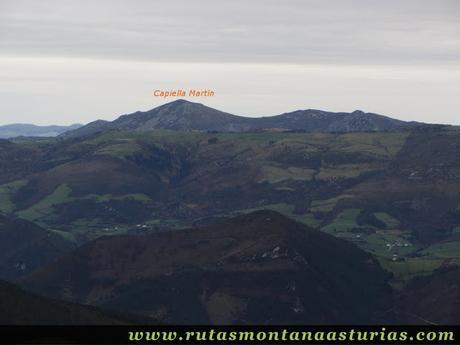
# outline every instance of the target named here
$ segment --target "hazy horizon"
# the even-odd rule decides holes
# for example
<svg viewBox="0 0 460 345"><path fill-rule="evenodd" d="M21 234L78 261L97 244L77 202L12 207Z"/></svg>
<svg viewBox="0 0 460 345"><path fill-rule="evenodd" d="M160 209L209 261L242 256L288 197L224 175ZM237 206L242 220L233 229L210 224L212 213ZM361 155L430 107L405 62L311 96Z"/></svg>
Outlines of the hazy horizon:
<svg viewBox="0 0 460 345"><path fill-rule="evenodd" d="M460 81L460 2L453 0L366 1L362 0L330 1L309 0L269 1L202 1L198 3L186 1L163 2L118 0L114 1L0 0L0 125L15 123L31 123L40 125L86 123L99 119L112 120L123 114L147 110L174 100L154 97L152 91L158 89L213 89L215 97L185 98L230 113L243 116L269 116L300 109L317 109L336 112L351 112L357 109L403 120L460 125L460 104L457 100Z"/></svg>

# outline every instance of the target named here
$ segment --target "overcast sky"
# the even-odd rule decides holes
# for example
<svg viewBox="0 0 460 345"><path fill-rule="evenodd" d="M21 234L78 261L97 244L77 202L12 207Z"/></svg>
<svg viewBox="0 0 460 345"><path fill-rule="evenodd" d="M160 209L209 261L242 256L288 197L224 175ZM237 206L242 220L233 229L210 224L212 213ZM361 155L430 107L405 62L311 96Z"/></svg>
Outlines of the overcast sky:
<svg viewBox="0 0 460 345"><path fill-rule="evenodd" d="M235 114L251 116L272 115L293 110L311 108L335 111L352 111L356 109L384 114L405 120L460 124L460 1L454 0L335 0L234 0L184 1L82 0L0 0L0 124L23 122L42 124L56 124L85 123L99 118L111 120L122 114L151 108L172 100L153 97L151 92L156 89L211 89L216 92L213 98L186 98Z"/></svg>

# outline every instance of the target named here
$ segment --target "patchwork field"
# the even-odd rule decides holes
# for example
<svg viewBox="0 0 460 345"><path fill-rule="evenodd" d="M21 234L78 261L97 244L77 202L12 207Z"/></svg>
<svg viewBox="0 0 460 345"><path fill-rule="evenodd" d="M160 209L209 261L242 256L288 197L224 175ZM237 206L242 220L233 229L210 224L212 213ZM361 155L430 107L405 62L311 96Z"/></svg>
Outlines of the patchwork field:
<svg viewBox="0 0 460 345"><path fill-rule="evenodd" d="M411 277L427 273L460 257L460 194L459 171L460 131L438 128L423 131L340 133L307 133L264 131L241 133L154 131L110 131L79 139L21 139L7 144L0 155L5 156L10 152L25 152L14 160L5 160L0 169L8 177L0 186L0 212L31 221L68 240L80 244L102 236L129 233L146 233L176 229L256 210L269 209L279 212L312 227L352 242L377 257L385 268L393 272L395 285L402 285Z"/></svg>

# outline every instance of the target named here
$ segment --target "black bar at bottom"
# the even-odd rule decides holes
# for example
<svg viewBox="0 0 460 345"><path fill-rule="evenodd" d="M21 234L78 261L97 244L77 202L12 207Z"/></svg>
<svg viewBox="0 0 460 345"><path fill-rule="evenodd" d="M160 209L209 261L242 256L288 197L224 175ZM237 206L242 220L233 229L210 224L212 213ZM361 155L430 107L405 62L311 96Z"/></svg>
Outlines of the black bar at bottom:
<svg viewBox="0 0 460 345"><path fill-rule="evenodd" d="M18 344L129 344L460 344L460 326L318 326L313 326L0 326L0 343L13 345Z"/></svg>

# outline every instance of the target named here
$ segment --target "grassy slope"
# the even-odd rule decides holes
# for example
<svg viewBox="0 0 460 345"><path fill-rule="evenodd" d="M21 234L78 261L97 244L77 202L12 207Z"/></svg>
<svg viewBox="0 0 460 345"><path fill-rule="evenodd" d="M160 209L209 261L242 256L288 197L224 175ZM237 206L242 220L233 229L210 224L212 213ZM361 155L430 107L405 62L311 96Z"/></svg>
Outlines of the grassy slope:
<svg viewBox="0 0 460 345"><path fill-rule="evenodd" d="M37 145L46 145L54 150L47 163L56 165L89 156L97 160L106 157L115 160L120 167L137 159L136 163L149 173L156 173L169 189L168 195L159 199L147 193L80 193L78 184L71 187L65 183L58 184L33 204L19 210L16 214L71 238L90 232L92 238L109 233L116 234L146 226L148 231L160 227L179 227L187 225L195 218L212 215L227 215L258 209L273 209L305 223L351 241L380 258L385 267L392 271L400 282L413 275L429 272L443 263L445 258L456 258L460 251L455 241L427 246L414 241L406 224L381 206L374 209L372 214L387 226L385 230L371 226L358 224L357 217L366 204L357 203L362 197L378 199L383 191L401 188L396 182L383 187L377 185L374 180L365 178L369 173L387 173L411 132L330 134L322 133L287 133L281 132L231 133L178 132L162 130L146 132L109 132L81 141L69 141L56 147L51 143L38 142ZM155 210L150 218L141 220L133 219L131 224L119 224L84 216L68 224L55 224L58 205L79 201L93 201L112 207L109 203L121 198L137 200ZM12 195L28 181L24 179L0 186L0 211L10 212L16 208ZM224 200L229 200L226 193L237 186L240 193L232 204L213 199L216 195L224 195ZM183 160L187 170L183 179L180 172L174 172L175 164L167 154ZM168 210L160 210L157 202L163 203L167 198L172 206L167 206ZM34 142L17 143L35 151ZM454 165L449 171L454 175L460 171ZM265 188L259 197L254 188ZM449 135L458 136L458 131L450 130ZM177 174L177 181L171 180L172 173ZM106 171L95 171L95 174L105 175ZM112 170L106 178L112 178ZM159 155L151 156L158 151Z"/></svg>

